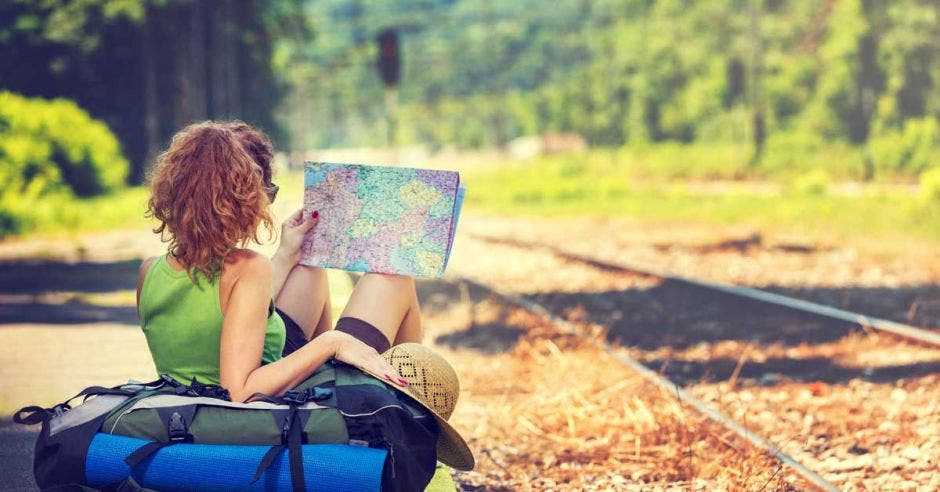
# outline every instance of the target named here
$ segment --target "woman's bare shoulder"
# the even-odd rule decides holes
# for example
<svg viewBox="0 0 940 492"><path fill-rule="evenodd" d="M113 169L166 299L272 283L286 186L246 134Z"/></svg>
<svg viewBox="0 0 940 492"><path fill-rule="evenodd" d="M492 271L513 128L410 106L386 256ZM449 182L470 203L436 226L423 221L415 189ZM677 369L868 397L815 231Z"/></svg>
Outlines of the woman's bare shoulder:
<svg viewBox="0 0 940 492"><path fill-rule="evenodd" d="M226 257L225 270L236 277L272 275L273 269L271 261L264 255L253 250L236 248L231 251Z"/></svg>
<svg viewBox="0 0 940 492"><path fill-rule="evenodd" d="M148 271L152 265L160 256L153 256L143 260L139 268L139 274L136 291L136 296L138 304L139 304L141 290Z"/></svg>
<svg viewBox="0 0 940 492"><path fill-rule="evenodd" d="M139 270L140 277L143 278L146 274L149 269L152 265L160 256L152 256L142 260Z"/></svg>

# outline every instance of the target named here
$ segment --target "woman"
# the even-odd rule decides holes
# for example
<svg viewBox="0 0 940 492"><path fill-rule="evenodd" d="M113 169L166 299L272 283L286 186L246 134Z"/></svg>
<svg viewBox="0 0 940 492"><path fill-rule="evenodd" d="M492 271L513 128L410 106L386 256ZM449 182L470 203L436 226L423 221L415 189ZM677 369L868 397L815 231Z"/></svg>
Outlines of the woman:
<svg viewBox="0 0 940 492"><path fill-rule="evenodd" d="M256 392L278 396L302 381L331 357L384 377L391 383L406 387L407 383L380 355L392 344L421 341L420 317L414 282L410 277L366 273L358 282L336 326L332 329L329 289L325 270L298 264L303 236L317 225L319 210L306 219L300 209L283 223L278 250L271 259L243 247L250 241L259 242L257 229L263 225L271 235L274 227L269 208L279 188L271 180L272 145L262 133L241 122L204 122L187 127L175 135L168 150L158 158L152 173L148 214L160 223L154 230L169 245L167 254L147 259L141 264L137 295L140 320L158 372L188 383L193 378L205 384L218 384L227 389L233 401L244 401Z"/></svg>

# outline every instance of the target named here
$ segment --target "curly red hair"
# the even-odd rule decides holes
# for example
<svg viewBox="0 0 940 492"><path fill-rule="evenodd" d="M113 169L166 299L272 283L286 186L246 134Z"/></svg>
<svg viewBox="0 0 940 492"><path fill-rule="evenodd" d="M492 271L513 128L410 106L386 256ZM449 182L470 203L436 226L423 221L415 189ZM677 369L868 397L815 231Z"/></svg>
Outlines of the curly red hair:
<svg viewBox="0 0 940 492"><path fill-rule="evenodd" d="M148 203L147 216L157 219L161 223L152 231L160 234L162 241L169 242L168 251L185 267L193 281L197 271L211 280L215 279L221 271L225 256L233 247L246 245L250 240L259 243L258 228L263 224L273 239L275 231L265 187L270 185L273 150L269 140L262 133L239 121L229 122L206 121L186 127L174 136L169 148L158 157L151 174L151 197Z"/></svg>

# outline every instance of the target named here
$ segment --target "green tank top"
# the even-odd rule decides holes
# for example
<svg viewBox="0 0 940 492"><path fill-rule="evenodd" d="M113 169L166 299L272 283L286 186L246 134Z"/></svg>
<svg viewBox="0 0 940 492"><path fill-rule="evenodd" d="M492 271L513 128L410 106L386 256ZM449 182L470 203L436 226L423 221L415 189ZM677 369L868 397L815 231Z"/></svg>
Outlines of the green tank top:
<svg viewBox="0 0 940 492"><path fill-rule="evenodd" d="M165 254L153 262L146 275L141 288L139 304L140 322L156 367L158 374L168 374L180 382L188 383L194 378L203 384L220 384L219 358L221 333L223 318L221 309L218 279L210 282L203 274L195 273L199 284L194 284L185 271L174 270L168 263ZM286 336L285 323L274 309L273 300L269 307L262 358L262 364L269 363L281 358Z"/></svg>

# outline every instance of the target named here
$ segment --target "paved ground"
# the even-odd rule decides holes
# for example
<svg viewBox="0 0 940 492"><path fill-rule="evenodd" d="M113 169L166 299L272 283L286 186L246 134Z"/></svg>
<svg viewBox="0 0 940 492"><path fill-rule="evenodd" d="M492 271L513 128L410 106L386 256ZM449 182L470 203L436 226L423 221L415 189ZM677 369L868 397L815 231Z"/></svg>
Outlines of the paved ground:
<svg viewBox="0 0 940 492"><path fill-rule="evenodd" d="M33 447L38 430L14 424L6 419L0 426L0 463L4 463L0 470L0 490L7 491L22 491L33 490L37 489L32 473L32 468Z"/></svg>

